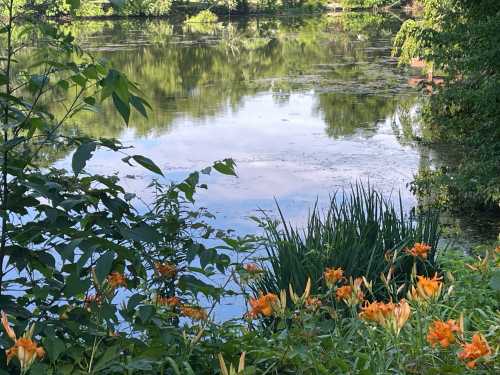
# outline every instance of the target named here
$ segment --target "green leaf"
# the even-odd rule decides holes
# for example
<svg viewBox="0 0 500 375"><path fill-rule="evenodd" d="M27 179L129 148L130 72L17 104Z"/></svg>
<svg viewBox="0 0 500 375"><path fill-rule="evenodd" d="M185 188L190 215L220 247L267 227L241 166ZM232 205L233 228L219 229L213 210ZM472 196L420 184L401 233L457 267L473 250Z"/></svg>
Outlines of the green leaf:
<svg viewBox="0 0 500 375"><path fill-rule="evenodd" d="M132 370L131 373L133 373L133 371L137 371L137 373L140 373L140 371L150 371L153 369L152 365L154 362L144 359L134 359L126 365L127 370Z"/></svg>
<svg viewBox="0 0 500 375"><path fill-rule="evenodd" d="M150 159L141 155L133 155L132 158L139 164L145 168L149 170L162 176L164 176L164 175L159 167Z"/></svg>
<svg viewBox="0 0 500 375"><path fill-rule="evenodd" d="M85 168L87 161L91 158L93 153L96 149L96 142L88 142L80 145L77 149L73 155L72 162L72 168L75 175L77 175Z"/></svg>
<svg viewBox="0 0 500 375"><path fill-rule="evenodd" d="M195 294L200 293L204 294L206 296L218 296L218 289L215 287L206 283L192 275L182 275L179 279L178 284L179 288L184 291L189 291Z"/></svg>
<svg viewBox="0 0 500 375"><path fill-rule="evenodd" d="M64 352L66 348L64 342L58 338L56 337L49 337L49 336L44 339L43 346L47 352L49 358L51 362L55 362L58 358L60 354Z"/></svg>
<svg viewBox="0 0 500 375"><path fill-rule="evenodd" d="M154 306L150 305L143 305L138 308L138 315L142 322L146 323L147 322L150 320L154 313Z"/></svg>
<svg viewBox="0 0 500 375"><path fill-rule="evenodd" d="M127 309L130 310L135 310L136 307L146 298L144 295L140 294L135 294L129 298L127 305Z"/></svg>
<svg viewBox="0 0 500 375"><path fill-rule="evenodd" d="M179 189L179 190L183 192L187 200L194 203L194 201L193 197L195 192L196 192L196 188L189 184L185 182L182 183L175 186Z"/></svg>
<svg viewBox="0 0 500 375"><path fill-rule="evenodd" d="M88 279L81 280L77 274L71 274L66 280L66 284L64 288L64 295L67 297L71 297L76 296L88 290L90 286L90 280Z"/></svg>
<svg viewBox="0 0 500 375"><path fill-rule="evenodd" d="M90 96L85 98L84 99L83 101L87 104L93 106L96 104L96 100L95 97Z"/></svg>
<svg viewBox="0 0 500 375"><path fill-rule="evenodd" d="M83 73L87 78L95 80L98 78L98 71L96 66L94 65L91 65L87 66L83 72Z"/></svg>
<svg viewBox="0 0 500 375"><path fill-rule="evenodd" d="M109 274L112 268L112 266L114 259L114 254L111 252L107 252L98 259L96 263L95 270L96 275L98 283L101 284L104 280Z"/></svg>
<svg viewBox="0 0 500 375"><path fill-rule="evenodd" d="M71 80L75 82L75 83L83 88L85 88L87 83L87 79L82 75L80 74L78 74L71 77Z"/></svg>
<svg viewBox="0 0 500 375"><path fill-rule="evenodd" d="M75 261L74 260L76 247L77 248L83 240L82 238L78 238L73 240L68 243L66 243L62 246L56 248L63 259L69 260L71 262Z"/></svg>
<svg viewBox="0 0 500 375"><path fill-rule="evenodd" d="M32 375L45 375L49 373L48 370L49 370L47 364L39 363L40 362L36 362L30 367L29 374ZM4 372L4 371L0 369L0 375L4 375L4 374L8 375L10 374L11 375L11 373Z"/></svg>
<svg viewBox="0 0 500 375"><path fill-rule="evenodd" d="M175 361L170 357L166 357L167 362L169 363L172 368L173 371L175 375L180 375L181 373L179 368Z"/></svg>
<svg viewBox="0 0 500 375"><path fill-rule="evenodd" d="M28 82L28 90L32 93L41 92L44 87L48 84L49 79L47 75L41 75L35 74L30 76L30 78Z"/></svg>
<svg viewBox="0 0 500 375"><path fill-rule="evenodd" d="M57 86L58 86L65 91L67 91L69 89L69 85L68 81L61 79L63 80L61 80L57 82Z"/></svg>
<svg viewBox="0 0 500 375"><path fill-rule="evenodd" d="M134 241L153 243L158 242L161 238L157 231L145 223L141 223L137 226L132 228L122 225L118 228L121 234L124 238Z"/></svg>
<svg viewBox="0 0 500 375"><path fill-rule="evenodd" d="M113 102L116 108L124 120L127 125L128 125L130 117L130 106L128 102L126 103L123 102L116 93L113 93L112 96Z"/></svg>
<svg viewBox="0 0 500 375"><path fill-rule="evenodd" d="M498 291L500 290L500 270L495 270L493 275L490 281L490 286L493 290Z"/></svg>
<svg viewBox="0 0 500 375"><path fill-rule="evenodd" d="M120 74L119 74L117 79L115 83L115 88L114 92L119 98L123 103L129 103L130 101L130 95L128 87L128 81L124 75Z"/></svg>
<svg viewBox="0 0 500 375"><path fill-rule="evenodd" d="M218 161L213 164L213 168L220 173L227 175L237 176L236 172L235 171L235 164L233 160L231 159L225 159L222 161Z"/></svg>
<svg viewBox="0 0 500 375"><path fill-rule="evenodd" d="M4 85L8 83L8 80L6 75L2 73L0 73L0 85Z"/></svg>
<svg viewBox="0 0 500 375"><path fill-rule="evenodd" d="M80 6L81 1L79 0L66 0L66 3L70 5L73 10L79 8Z"/></svg>
<svg viewBox="0 0 500 375"><path fill-rule="evenodd" d="M93 369L93 373L97 373L109 367L112 363L119 355L121 350L119 346L115 345L115 346L108 347L107 349L101 357L97 360L96 364Z"/></svg>
<svg viewBox="0 0 500 375"><path fill-rule="evenodd" d="M146 109L143 101L140 97L133 95L131 95L130 102L143 117L148 118Z"/></svg>

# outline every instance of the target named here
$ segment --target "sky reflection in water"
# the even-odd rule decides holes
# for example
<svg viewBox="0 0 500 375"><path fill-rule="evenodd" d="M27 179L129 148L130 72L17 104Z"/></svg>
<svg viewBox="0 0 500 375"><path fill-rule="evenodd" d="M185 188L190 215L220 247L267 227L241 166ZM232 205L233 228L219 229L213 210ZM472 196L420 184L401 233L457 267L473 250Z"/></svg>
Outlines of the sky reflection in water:
<svg viewBox="0 0 500 375"><path fill-rule="evenodd" d="M180 179L193 170L203 168L215 160L231 157L237 162L239 178L214 177L208 178L209 192L201 194L199 202L218 214L218 224L238 229L249 224L244 218L258 208L269 209L274 207L273 198L277 199L291 217L302 218L318 196L323 203L329 194L358 180L367 181L388 194L402 190L405 202L410 205L414 202L406 187L418 167L419 155L415 149L401 145L393 133L393 121L399 126L399 116L414 105L415 94L406 84L407 79L390 56L390 39L399 22L389 15L350 14L334 17L249 20L206 30L190 30L161 21L149 22L113 21L75 24L75 32L85 46L99 57L106 57L141 84L154 109L150 121L134 117L127 130L107 107L96 117L86 117L80 126L83 131L96 135L114 136L135 147L135 152L152 158L167 174L167 178ZM126 181L131 191L142 192L150 176L142 170L133 169L119 161L122 156L103 151L97 153L90 165L91 170L106 173L117 170L122 175L138 174L135 179ZM68 166L69 156L59 163Z"/></svg>
<svg viewBox="0 0 500 375"><path fill-rule="evenodd" d="M85 45L98 56L107 58L141 84L155 111L148 120L134 117L126 129L107 107L96 117L85 115L80 122L81 130L92 135L116 137L135 148L134 152L152 158L165 172L168 179L179 180L217 160L230 157L236 161L239 178L213 176L206 178L210 190L199 194L197 203L206 207L217 216L215 226L234 229L241 234L258 230L247 217L255 214L257 209L274 210L276 198L289 219L300 225L317 198L324 207L330 194L357 181L367 181L387 195L401 193L406 206L411 207L415 201L406 186L419 167L420 157L416 148L400 142L393 130L404 127L399 119L406 119L415 105L416 95L406 84L407 78L390 56L390 40L399 23L392 16L360 15L272 20L249 20L210 30L188 30L160 21L141 23L136 21L92 22L72 26ZM118 172L120 176L136 175L123 180L127 188L148 200L146 189L151 175L139 168L131 168L120 161L122 155L99 150L88 165L89 170L102 173ZM218 317L234 316L235 308L219 310ZM57 166L70 166L69 154L58 161Z"/></svg>

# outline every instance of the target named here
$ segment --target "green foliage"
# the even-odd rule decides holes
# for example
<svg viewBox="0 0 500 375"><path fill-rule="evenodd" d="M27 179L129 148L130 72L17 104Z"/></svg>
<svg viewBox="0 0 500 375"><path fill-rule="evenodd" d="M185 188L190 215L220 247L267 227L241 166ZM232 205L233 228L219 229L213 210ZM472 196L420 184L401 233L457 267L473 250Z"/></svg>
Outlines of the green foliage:
<svg viewBox="0 0 500 375"><path fill-rule="evenodd" d="M378 7L392 4L395 1L389 0L341 0L340 3L343 7L348 8L367 8Z"/></svg>
<svg viewBox="0 0 500 375"><path fill-rule="evenodd" d="M146 117L150 106L143 98L139 86L109 64L83 52L74 42L74 38L50 24L41 22L36 10L15 7L12 0L2 4L7 24L1 31L2 46L6 46L1 66L0 116L2 135L0 166L1 185L0 194L0 309L7 314L17 333L6 334L4 322L0 343L6 350L12 348L13 358L0 357L0 369L10 374L43 373L119 373L134 371L158 372L162 368L171 366L165 345L176 355L178 346L189 347L185 336L178 328L180 319L162 301L175 295L194 319L206 317L199 309L199 299L217 301L226 293L223 289L207 282L207 278L225 271L231 259L220 250L216 242L227 237L224 232L213 229L206 221L213 217L205 210L192 207L196 190L207 186L200 183L200 176L209 174L214 170L222 174L235 175L235 164L229 159L219 161L199 172L193 172L182 182L166 185L154 180L149 188L154 198L148 205L125 190L116 176L93 175L86 172L87 162L98 149L107 149L125 154L123 161L131 165L135 163L161 177L163 171L146 156L126 153L126 148L117 140L84 136L67 136L62 130L78 113L95 110L98 103L109 101L125 124L134 110ZM53 168L45 168L39 161L49 148L76 148L72 162L73 174ZM26 340L33 340L46 351L45 361L32 364L18 347L18 338L24 330ZM42 40L28 67L18 60L24 46L34 40ZM55 114L48 111L45 103L55 94L64 111ZM151 353L142 360L143 354L156 344L163 341L161 353ZM117 361L125 353L134 354L134 361ZM167 265L166 276L161 273L159 265ZM118 288L126 288L124 295L118 293ZM16 22L22 12L22 22ZM37 359L44 357L38 352Z"/></svg>
<svg viewBox="0 0 500 375"><path fill-rule="evenodd" d="M80 2L80 6L73 12L75 16L80 17L99 17L111 15L112 8L106 4L104 4L100 1L88 1L84 0Z"/></svg>
<svg viewBox="0 0 500 375"><path fill-rule="evenodd" d="M448 1L426 0L422 19L405 21L395 41L395 51L400 57L403 64L415 59L425 60L431 70L445 72L445 85L429 98L423 112L424 125L431 142L448 143L454 146L464 157L440 171L422 171L415 184L418 191L426 190L425 185L433 186L436 191L446 191L450 195L445 199L452 207L471 208L500 208L499 178L500 174L500 131L498 126L500 93L498 89L500 82L499 73L500 37L498 31L498 25L500 21L500 2L494 1L446 0Z"/></svg>
<svg viewBox="0 0 500 375"><path fill-rule="evenodd" d="M201 11L195 15L186 19L185 23L187 24L198 23L214 23L218 21L218 19L217 15L209 10L205 10Z"/></svg>
<svg viewBox="0 0 500 375"><path fill-rule="evenodd" d="M117 6L115 6L115 12L120 15L131 16L165 16L169 14L173 1L171 0L125 0Z"/></svg>
<svg viewBox="0 0 500 375"><path fill-rule="evenodd" d="M16 0L15 2L17 7L28 9L35 12L40 15L44 15L50 17L64 17L68 16L81 17L97 17L118 15L127 16L164 16L169 15L173 1L171 0L118 0L114 1L84 0L79 1L69 0Z"/></svg>
<svg viewBox="0 0 500 375"><path fill-rule="evenodd" d="M331 307L336 304L324 294L313 295L322 300L322 305L314 310L302 303L290 303L289 308L272 323L264 318L251 322L248 330L233 323L221 324L218 328L220 336L207 341L202 341L197 349L199 356L222 353L228 362L236 363L241 352L246 351L246 367L249 373L292 374L405 374L415 373L430 374L466 374L471 372L457 356L463 341L469 342L472 334L478 331L485 336L491 347L491 356L480 361L473 371L480 374L494 374L500 370L497 351L500 332L500 323L498 315L499 301L499 292L490 286L490 280L498 270L498 259L493 254L494 250L488 245L488 256L481 250L481 259L460 255L454 250L447 253L447 259L441 258L439 266L445 276L443 290L439 298L429 303L410 302L411 315L398 336L380 327L361 320L355 308L341 315ZM433 321L453 319L458 323L462 314L464 325L464 336L459 338L447 348L431 345L426 338Z"/></svg>
<svg viewBox="0 0 500 375"><path fill-rule="evenodd" d="M202 178L214 171L235 177L235 163L230 159L220 160L176 183L162 183L162 168L146 156L134 154L117 140L62 131L80 114L97 110L102 102L113 108L121 123L128 124L134 112L146 118L151 110L140 89L150 82L132 80L108 63L82 51L68 32L40 21L37 10L15 7L13 0L2 3L5 25L0 34L3 50L0 70L0 117L2 136L0 151L0 308L4 313L0 330L0 374L206 374L223 373L216 358L220 352L232 364L246 351L245 374L418 373L465 373L465 365L457 358L458 344L446 351L425 344L426 331L433 319L455 319L463 312L466 326L464 340L469 340L472 333L479 330L492 345L492 352L478 360L477 373L498 373L498 270L496 251L480 259L452 258L441 266L447 272L444 291L431 303L412 300L413 313L399 335L358 319L359 305L342 309L329 290L321 289L321 266L343 266L348 276L365 276L370 299L397 300L415 279L408 277L410 267L420 275L442 270L435 257L438 234L434 215L405 218L400 207L394 208L373 190L355 186L349 197L337 197L324 218L314 209L304 234L284 223L284 232L271 220L263 220L269 238L235 237L210 225L213 214L194 205L196 191L207 188ZM322 302L312 307L289 290L290 303L272 307L273 317L215 323L211 316L224 297L237 295L248 299L247 282L257 289L284 274L269 290L281 291L291 284L295 292L303 291L307 274L297 264L297 259L314 278L313 295ZM155 178L145 189L152 198L145 201L126 191L116 175L107 176L88 173L87 164L100 149L122 153L124 163L148 170ZM243 266L254 253L258 243L264 243L273 258L270 270L253 274ZM72 173L43 164L51 149L73 150ZM428 260L412 259L402 249L418 240L433 245ZM317 49L318 44L306 35L297 35L301 51ZM268 45L266 38L253 44L232 44L253 52ZM21 337L45 352L21 351ZM22 48L38 44L35 52L26 59ZM380 283L380 272L388 276Z"/></svg>
<svg viewBox="0 0 500 375"><path fill-rule="evenodd" d="M309 277L313 282L313 292L325 287L323 273L326 268L342 268L348 277L356 278L364 276L374 281L373 289L376 296L384 296L385 287L378 276L392 268L393 277L398 286L409 283L413 265L413 258L409 255L398 257L405 254L405 249L410 248L417 242L429 244L433 247L426 261L418 264L419 274L434 274L437 270L435 259L440 233L437 223L437 215L430 212L416 216L404 217L402 205L395 207L370 187L366 188L360 185L354 185L348 196L333 196L328 210L323 217L315 207L312 212L303 231L291 227L281 212L280 222L267 218L260 222L264 229L268 241L264 244L271 270L259 279L253 289L276 293L290 285L297 291L302 291ZM387 260L392 257L399 259L397 264Z"/></svg>
<svg viewBox="0 0 500 375"><path fill-rule="evenodd" d="M74 16L88 17L103 16L108 14L109 4L106 5L103 1L85 0L16 0L15 2L21 7L34 11L38 14L42 14L49 17Z"/></svg>

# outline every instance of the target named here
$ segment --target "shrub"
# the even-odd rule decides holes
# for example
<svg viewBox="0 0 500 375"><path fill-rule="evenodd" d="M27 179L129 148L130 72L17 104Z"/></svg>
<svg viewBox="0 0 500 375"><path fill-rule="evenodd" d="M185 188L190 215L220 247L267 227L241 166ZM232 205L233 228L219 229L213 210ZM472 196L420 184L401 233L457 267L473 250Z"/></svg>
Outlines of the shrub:
<svg viewBox="0 0 500 375"><path fill-rule="evenodd" d="M173 1L174 0L126 0L122 6L116 7L115 11L119 14L130 16L165 16L169 14Z"/></svg>
<svg viewBox="0 0 500 375"><path fill-rule="evenodd" d="M24 1L18 1L19 5L34 10L40 14L43 14L50 17L58 17L72 15L84 17L89 17L102 16L107 14L101 2L97 2L90 0L83 0L79 2L78 6L72 2L67 0L30 0Z"/></svg>
<svg viewBox="0 0 500 375"><path fill-rule="evenodd" d="M500 115L499 105L500 37L498 31L498 26L500 19L500 2L492 0L473 1L469 0L425 0L424 5L423 16L416 20L408 20L404 23L395 40L395 52L399 57L401 63L409 63L413 59L425 60L430 70L445 72L445 83L443 87L438 88L425 104L423 110L423 121L429 135L427 141L452 145L459 155L463 155L458 162L451 163L440 171L423 171L415 183L417 190L425 190L422 182L448 194L446 200L452 209L489 208L498 210L500 206L499 176L500 172L500 136L498 122Z"/></svg>
<svg viewBox="0 0 500 375"><path fill-rule="evenodd" d="M389 0L341 0L340 2L343 7L350 8L358 7L363 8L367 8L380 6L389 5L395 1Z"/></svg>
<svg viewBox="0 0 500 375"><path fill-rule="evenodd" d="M218 19L217 15L209 10L204 10L189 18L185 21L186 24L197 23L214 23L218 21Z"/></svg>

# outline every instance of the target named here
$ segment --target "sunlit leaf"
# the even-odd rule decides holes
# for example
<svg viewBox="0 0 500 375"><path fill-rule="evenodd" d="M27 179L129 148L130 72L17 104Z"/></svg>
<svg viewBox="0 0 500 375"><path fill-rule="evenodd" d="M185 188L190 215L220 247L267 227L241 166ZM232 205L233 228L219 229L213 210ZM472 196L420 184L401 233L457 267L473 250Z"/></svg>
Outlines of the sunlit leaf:
<svg viewBox="0 0 500 375"><path fill-rule="evenodd" d="M147 169L153 172L162 176L164 176L164 175L159 167L150 159L141 155L133 155L132 157L134 161L135 161L142 166Z"/></svg>
<svg viewBox="0 0 500 375"><path fill-rule="evenodd" d="M237 176L236 172L235 171L235 162L231 159L225 159L222 161L218 161L213 164L213 168L219 172L220 173L227 175Z"/></svg>

